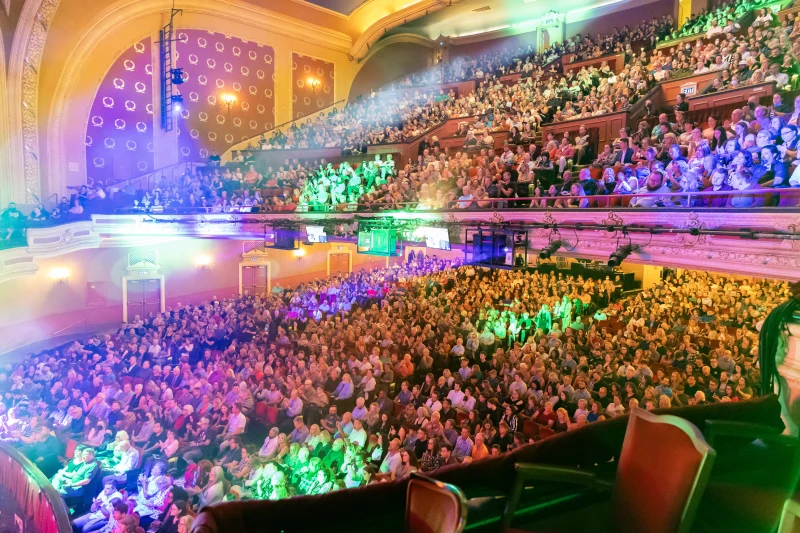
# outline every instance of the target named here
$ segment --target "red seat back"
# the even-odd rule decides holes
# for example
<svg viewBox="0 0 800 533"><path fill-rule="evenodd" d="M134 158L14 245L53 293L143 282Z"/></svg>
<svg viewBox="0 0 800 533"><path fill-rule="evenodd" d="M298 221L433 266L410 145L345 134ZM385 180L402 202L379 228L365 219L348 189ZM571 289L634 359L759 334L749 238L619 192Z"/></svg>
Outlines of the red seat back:
<svg viewBox="0 0 800 533"><path fill-rule="evenodd" d="M278 413L278 408L271 406L267 406L265 421L268 425L273 425L277 423Z"/></svg>
<svg viewBox="0 0 800 533"><path fill-rule="evenodd" d="M258 402L255 406L254 411L254 415L257 419L261 420L265 420L267 415L268 407L265 402Z"/></svg>
<svg viewBox="0 0 800 533"><path fill-rule="evenodd" d="M409 533L458 533L463 531L466 521L466 500L462 492L455 486L439 482L420 475L413 475L408 484L407 491L405 530Z"/></svg>
<svg viewBox="0 0 800 533"><path fill-rule="evenodd" d="M705 486L715 454L705 441L700 432L693 424L681 418L665 415L658 416L636 407L631 413L619 461L614 490L613 503L614 523L620 532L672 533L689 530L696 508Z"/></svg>

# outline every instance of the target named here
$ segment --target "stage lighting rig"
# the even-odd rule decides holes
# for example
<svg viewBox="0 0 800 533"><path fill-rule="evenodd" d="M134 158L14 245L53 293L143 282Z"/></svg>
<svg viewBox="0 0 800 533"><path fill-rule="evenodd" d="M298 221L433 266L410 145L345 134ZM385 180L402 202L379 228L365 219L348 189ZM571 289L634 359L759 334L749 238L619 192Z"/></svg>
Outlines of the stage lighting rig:
<svg viewBox="0 0 800 533"><path fill-rule="evenodd" d="M632 244L628 244L619 248L611 254L607 263L608 267L613 268L620 266L623 261L632 253L639 250L641 246Z"/></svg>
<svg viewBox="0 0 800 533"><path fill-rule="evenodd" d="M551 242L547 247L542 249L539 254L540 259L544 260L548 259L555 253L563 246L566 247L566 243L560 239Z"/></svg>

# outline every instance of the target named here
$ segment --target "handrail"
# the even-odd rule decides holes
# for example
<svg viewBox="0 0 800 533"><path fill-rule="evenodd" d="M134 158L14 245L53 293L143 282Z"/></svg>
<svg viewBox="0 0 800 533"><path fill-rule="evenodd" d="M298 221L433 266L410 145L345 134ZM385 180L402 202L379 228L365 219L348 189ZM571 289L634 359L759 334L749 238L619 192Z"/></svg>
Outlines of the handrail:
<svg viewBox="0 0 800 533"><path fill-rule="evenodd" d="M341 99L323 108L318 110L307 116L299 119L295 118L275 126L273 128L263 131L233 145L227 149L223 155L225 155L234 150L240 151L246 148L237 148L245 143L249 143L253 139L274 131L287 125L288 124L301 120L306 119L324 112L328 109L346 101L346 99Z"/></svg>
<svg viewBox="0 0 800 533"><path fill-rule="evenodd" d="M541 207L531 206L534 202L555 202L559 200L588 200L650 198L665 198L669 199L686 198L686 205L663 206L667 208L672 207L681 208L696 208L691 205L693 197L725 197L742 196L755 197L768 194L800 196L800 187L797 188L770 188L723 191L704 191L657 193L620 193L574 196L570 195L475 199L450 201L440 208L432 207L428 209L413 209L417 211L470 211L486 209L519 209L528 210L543 209L547 210L555 208L551 206ZM320 206L310 203L300 205L304 208L314 208L314 210L296 210L298 206L294 204L295 210L288 210L283 205L273 209L269 206L259 206L259 213L285 213L290 212L316 214L338 212L338 206L348 206L343 212L354 211L359 209L386 208L386 203L345 203L334 206L326 205ZM211 214L218 213L242 212L240 207L220 209L213 207L165 207L162 213L146 213L156 215L160 214L203 213ZM404 202L396 204L400 209L427 206L423 200ZM589 207L580 209L627 209L636 207L612 206L614 207ZM145 211L135 211L131 209L119 209L114 212L120 214L145 213ZM520 207L503 207L499 204L521 203L528 202L530 206ZM476 202L490 202L488 207L478 207ZM470 208L458 208L459 204L471 204Z"/></svg>
<svg viewBox="0 0 800 533"><path fill-rule="evenodd" d="M154 177L157 174L163 174L166 170L170 169L170 177L174 180L174 172L176 168L184 167L186 169L200 163L195 162L191 162L185 161L164 166L147 173L137 176L123 179L113 182L106 183L106 187L115 187L119 188L120 185L138 181L146 180L148 190L150 187L150 179Z"/></svg>
<svg viewBox="0 0 800 533"><path fill-rule="evenodd" d="M13 447L0 442L0 454L5 454L9 460L4 462L0 478L10 482L19 481L12 478L13 470L8 463L15 462L20 466L30 487L27 491L21 486L7 487L10 494L14 497L29 519L33 521L36 530L42 533L72 533L72 528L68 511L64 501L45 475L33 462ZM46 512L46 508L39 508L45 504L49 507L50 513Z"/></svg>
<svg viewBox="0 0 800 533"><path fill-rule="evenodd" d="M88 320L87 318L83 318L73 323L68 326L61 329L57 331L52 334L53 337L58 335L63 332L69 329L82 322L84 323L84 333L88 333Z"/></svg>

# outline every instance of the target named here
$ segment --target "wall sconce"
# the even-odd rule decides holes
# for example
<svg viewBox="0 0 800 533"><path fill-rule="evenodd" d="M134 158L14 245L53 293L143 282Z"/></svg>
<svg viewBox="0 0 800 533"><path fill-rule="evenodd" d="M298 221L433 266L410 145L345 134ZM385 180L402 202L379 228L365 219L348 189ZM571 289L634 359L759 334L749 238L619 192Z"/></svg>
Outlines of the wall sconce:
<svg viewBox="0 0 800 533"><path fill-rule="evenodd" d="M293 250L293 255L298 259L300 259L305 256L306 252L303 248L300 248Z"/></svg>
<svg viewBox="0 0 800 533"><path fill-rule="evenodd" d="M71 272L67 268L61 267L57 267L50 270L49 273L50 278L58 284L65 283Z"/></svg>
<svg viewBox="0 0 800 533"><path fill-rule="evenodd" d="M230 93L225 93L220 97L223 102L227 107L227 112L229 116L232 105L236 102L236 97L234 94Z"/></svg>
<svg viewBox="0 0 800 533"><path fill-rule="evenodd" d="M203 269L208 268L211 262L211 258L207 255L200 255L195 258L195 263L198 269Z"/></svg>
<svg viewBox="0 0 800 533"><path fill-rule="evenodd" d="M315 78L311 77L307 80L307 82L312 91L313 95L317 89L321 85L321 81Z"/></svg>

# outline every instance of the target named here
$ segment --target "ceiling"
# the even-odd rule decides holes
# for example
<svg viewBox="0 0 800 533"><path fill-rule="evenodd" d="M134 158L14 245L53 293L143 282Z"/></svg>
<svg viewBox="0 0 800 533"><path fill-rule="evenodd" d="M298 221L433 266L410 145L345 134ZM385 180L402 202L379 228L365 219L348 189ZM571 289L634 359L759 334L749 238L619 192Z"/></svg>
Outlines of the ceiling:
<svg viewBox="0 0 800 533"><path fill-rule="evenodd" d="M360 5L366 1L364 0L303 0L306 2L338 13L347 16Z"/></svg>
<svg viewBox="0 0 800 533"><path fill-rule="evenodd" d="M433 39L440 36L453 37L460 37L501 30L531 31L535 28L533 21L554 10L560 13L567 13L567 23L594 17L596 8L604 8L614 10L627 8L630 3L641 3L634 0L559 0L557 4L547 0L464 0L459 2L455 0L451 6L445 8L397 27L390 33L414 33ZM345 0L326 0L330 1L347 1Z"/></svg>

